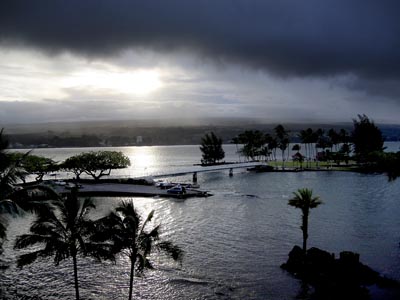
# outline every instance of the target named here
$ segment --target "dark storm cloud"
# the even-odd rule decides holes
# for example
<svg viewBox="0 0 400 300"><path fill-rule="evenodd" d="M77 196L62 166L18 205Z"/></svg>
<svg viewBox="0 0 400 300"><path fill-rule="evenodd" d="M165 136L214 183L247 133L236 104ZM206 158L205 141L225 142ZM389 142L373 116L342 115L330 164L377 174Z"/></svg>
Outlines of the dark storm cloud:
<svg viewBox="0 0 400 300"><path fill-rule="evenodd" d="M234 62L284 75L328 75L348 72L372 78L400 78L400 2L395 0L376 1L364 0L310 0L306 1L294 0L264 1L210 0L198 1L178 0L114 1L96 0L74 1L47 0L38 1L2 0L0 6L0 41L3 45L36 47L52 54L67 51L91 57L115 55L128 48L151 49L165 53L177 50L189 50L214 61Z"/></svg>

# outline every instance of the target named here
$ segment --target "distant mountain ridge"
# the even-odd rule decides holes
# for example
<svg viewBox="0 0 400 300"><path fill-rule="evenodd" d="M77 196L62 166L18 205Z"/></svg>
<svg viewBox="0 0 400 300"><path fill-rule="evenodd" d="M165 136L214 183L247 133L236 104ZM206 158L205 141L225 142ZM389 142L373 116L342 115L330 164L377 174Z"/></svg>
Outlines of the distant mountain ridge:
<svg viewBox="0 0 400 300"><path fill-rule="evenodd" d="M212 131L222 138L224 143L228 143L236 136L246 130L258 130L271 133L278 123L264 123L259 120L241 119L213 119L173 121L168 120L96 121L85 122L28 124L17 124L4 126L5 132L8 136L13 147L18 148L53 147L86 147L109 146L156 145L167 145L200 144L201 137ZM310 127L314 129L321 128L325 130L332 128L339 129L343 128L350 132L353 126L352 122L344 123L318 124L314 123L281 123L290 131L293 142L299 142L297 135L300 130ZM390 141L400 141L400 125L377 124L382 131L385 138Z"/></svg>

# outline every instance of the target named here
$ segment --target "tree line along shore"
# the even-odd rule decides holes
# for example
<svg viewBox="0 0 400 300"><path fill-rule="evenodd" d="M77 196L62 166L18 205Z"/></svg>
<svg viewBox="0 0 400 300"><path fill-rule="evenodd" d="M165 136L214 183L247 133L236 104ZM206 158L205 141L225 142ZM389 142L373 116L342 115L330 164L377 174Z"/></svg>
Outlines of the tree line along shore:
<svg viewBox="0 0 400 300"><path fill-rule="evenodd" d="M307 128L301 130L295 134L281 124L277 125L272 133L259 130L246 130L231 138L232 143L236 145L238 160L245 162L252 161L265 162L277 169L295 169L299 170L312 169L348 170L366 172L386 172L391 177L397 176L399 167L399 153L384 152L384 138L381 130L366 115L359 115L357 119L353 119L353 127L350 131L343 128L336 130L332 128L328 130ZM19 172L16 176L24 182L27 174L34 175L36 181L40 182L47 175L60 171L73 173L76 179L80 179L81 174L85 174L97 180L109 175L113 169L121 169L130 166L130 160L120 151L99 151L85 152L72 156L61 162L57 162L52 159L27 153L9 152L8 156L18 168ZM199 139L202 158L198 158L204 166L224 164L225 153L223 147L223 139L213 132L208 132Z"/></svg>
<svg viewBox="0 0 400 300"><path fill-rule="evenodd" d="M332 128L327 131L320 129L315 130L308 128L300 131L297 135L301 143L292 144L292 136L289 130L280 124L275 127L273 134L262 132L258 130L248 130L231 139L236 145L240 160L265 162L274 167L288 168L305 169L318 169L325 168L339 170L349 170L365 172L386 172L391 180L398 176L400 167L400 152L385 152L383 135L379 127L365 115L358 115L358 119L353 119L353 128L350 132L344 129L336 130ZM222 144L222 139L213 132L209 132L201 139L202 165L222 164L225 156Z"/></svg>

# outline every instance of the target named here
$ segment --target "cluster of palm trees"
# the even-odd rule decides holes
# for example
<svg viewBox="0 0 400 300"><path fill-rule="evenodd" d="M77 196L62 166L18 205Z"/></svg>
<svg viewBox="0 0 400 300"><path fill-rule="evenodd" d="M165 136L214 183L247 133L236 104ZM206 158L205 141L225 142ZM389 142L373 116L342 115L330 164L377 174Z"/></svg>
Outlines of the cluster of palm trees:
<svg viewBox="0 0 400 300"><path fill-rule="evenodd" d="M77 261L80 256L91 256L99 261L104 260L115 261L118 255L126 255L131 262L129 288L129 299L132 299L134 275L142 273L146 269L153 268L149 256L152 251L158 250L163 251L175 260L181 260L183 251L170 241L162 241L159 236L160 226L148 229L149 223L155 214L153 210L143 222L132 201L123 202L105 217L95 220L89 219L89 212L96 207L90 198L83 200L79 199L77 190L75 187L65 199L55 199L36 212L36 218L29 229L29 233L18 236L15 242L15 249L29 248L30 252L18 256L17 261L18 268L32 263L41 258L53 257L56 265L66 259L72 259L76 299L80 299Z"/></svg>
<svg viewBox="0 0 400 300"><path fill-rule="evenodd" d="M248 130L240 134L231 140L237 145L242 143L243 147L240 149L238 149L238 153L246 158L246 159L254 161L255 160L277 160L276 155L277 149L281 150L282 154L283 162L283 167L284 169L284 164L288 159L288 152L286 152L290 142L289 131L286 130L283 125L279 124L274 129L274 135L269 134L265 134L258 130Z"/></svg>
<svg viewBox="0 0 400 300"><path fill-rule="evenodd" d="M160 226L148 229L154 214L154 210L143 220L131 201L123 202L105 217L97 220L90 219L89 214L95 207L94 202L89 198L83 200L79 198L77 188L72 189L70 194L63 198L54 193L50 194L51 200L37 202L27 197L12 197L14 184L23 176L27 174L21 166L24 155L17 159L6 151L8 143L1 129L0 134L0 255L2 251L2 245L6 237L6 222L4 216L8 214L17 214L22 210L27 210L35 213L36 217L29 229L29 233L21 235L16 238L14 248L19 249L27 248L28 252L17 257L17 267L22 267L44 258L53 257L55 265L66 259L72 259L76 299L80 299L77 261L80 256L89 256L100 260L110 260L115 261L118 255L127 255L131 263L129 299L132 299L133 281L135 274L140 274L146 269L153 267L149 258L152 251L163 251L175 260L181 260L183 253L180 248L169 241L163 241L160 237Z"/></svg>
<svg viewBox="0 0 400 300"><path fill-rule="evenodd" d="M308 168L311 165L312 157L316 158L317 165L318 163L318 149L324 150L329 149L331 153L337 153L341 154L341 156L348 156L350 152L350 148L349 144L350 140L350 135L345 129L341 129L338 131L332 128L326 132L320 128L314 131L311 127L300 131L299 136L302 144L304 144L305 153L307 165ZM336 155L335 160L339 161L340 155ZM324 158L330 158L329 156Z"/></svg>
<svg viewBox="0 0 400 300"><path fill-rule="evenodd" d="M318 165L318 160L325 159L330 159L334 158L337 161L350 153L350 134L344 129L336 130L332 128L326 131L320 128L316 130L309 128L299 132L298 137L304 146L305 156L300 154L301 145L297 144L293 146L292 151L297 151L297 156L293 158L303 161L305 159L307 163L307 167L311 167L311 162L314 158ZM243 156L248 160L264 160L277 161L277 151L281 151L282 163L282 168L285 169L285 163L289 160L290 152L289 145L291 142L291 136L290 131L286 129L283 125L279 124L274 129L273 134L267 133L265 134L258 130L248 130L240 134L231 141L237 145L242 144L242 148L237 150L239 154ZM318 153L318 149L323 151L328 149L330 154L328 158L327 152L324 152ZM333 153L337 154L335 156L331 155Z"/></svg>

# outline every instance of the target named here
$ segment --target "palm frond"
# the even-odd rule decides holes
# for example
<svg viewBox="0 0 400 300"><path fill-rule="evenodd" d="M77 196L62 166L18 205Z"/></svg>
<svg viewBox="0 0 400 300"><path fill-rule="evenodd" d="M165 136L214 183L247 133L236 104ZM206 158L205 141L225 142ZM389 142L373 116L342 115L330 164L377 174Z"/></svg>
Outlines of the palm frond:
<svg viewBox="0 0 400 300"><path fill-rule="evenodd" d="M15 214L19 214L20 211L19 211L18 207L15 202L8 199L3 199L5 200L0 200L0 214L4 214L5 213L15 215Z"/></svg>
<svg viewBox="0 0 400 300"><path fill-rule="evenodd" d="M158 240L160 232L160 225L157 226L151 230L148 234L148 236L154 239L154 240Z"/></svg>
<svg viewBox="0 0 400 300"><path fill-rule="evenodd" d="M56 252L55 250L54 263L56 266L59 265L60 262L70 257L71 255L70 251L69 250L68 245L64 245L66 246L63 248L58 248Z"/></svg>
<svg viewBox="0 0 400 300"><path fill-rule="evenodd" d="M33 263L37 258L41 256L40 253L42 251L34 251L36 252L31 252L26 254L20 255L17 259L17 265L20 269L21 268L26 265Z"/></svg>
<svg viewBox="0 0 400 300"><path fill-rule="evenodd" d="M144 256L150 255L152 248L153 243L153 239L149 236L147 235L143 235L138 241L138 243L137 248L141 250L142 251Z"/></svg>
<svg viewBox="0 0 400 300"><path fill-rule="evenodd" d="M31 233L45 235L49 233L50 232L54 231L55 227L53 223L49 222L35 222L31 225L30 230Z"/></svg>
<svg viewBox="0 0 400 300"><path fill-rule="evenodd" d="M95 209L96 207L93 200L90 198L85 198L84 202L83 203L81 208L81 212L79 216L79 219L82 219L89 213L90 209Z"/></svg>
<svg viewBox="0 0 400 300"><path fill-rule="evenodd" d="M138 253L136 257L136 261L135 268L137 277L138 276L143 276L146 269L151 270L155 269L151 262L145 255Z"/></svg>
<svg viewBox="0 0 400 300"><path fill-rule="evenodd" d="M32 234L23 234L25 235L18 236L15 241L14 248L15 249L21 249L29 247L35 245L39 243L44 243L46 242L48 238L47 236Z"/></svg>
<svg viewBox="0 0 400 300"><path fill-rule="evenodd" d="M0 216L0 239L4 239L6 236L7 224L5 219L1 217L1 214ZM2 248L1 249L1 244L0 247L0 252Z"/></svg>
<svg viewBox="0 0 400 300"><path fill-rule="evenodd" d="M113 245L110 243L104 242L106 243L86 243L86 254L91 256L95 258L100 261L103 260L110 260L114 262L115 262L115 253L113 250Z"/></svg>
<svg viewBox="0 0 400 300"><path fill-rule="evenodd" d="M305 189L300 189L297 191L292 194L295 194L293 198L289 199L288 204L291 206L302 209L301 210L314 208L323 203L320 199L319 197L313 197L313 192L311 189L303 188Z"/></svg>
<svg viewBox="0 0 400 300"><path fill-rule="evenodd" d="M152 210L148 215L146 219L143 223L141 230L141 232L143 232L147 224L147 223L151 221L154 215L154 210Z"/></svg>
<svg viewBox="0 0 400 300"><path fill-rule="evenodd" d="M159 249L168 255L173 259L176 261L181 261L183 258L184 253L182 249L178 246L169 241L158 242L157 246Z"/></svg>
<svg viewBox="0 0 400 300"><path fill-rule="evenodd" d="M130 232L130 234L134 235L138 235L139 227L139 220L136 216L128 215L129 216L125 216L125 217L122 221L126 230Z"/></svg>

